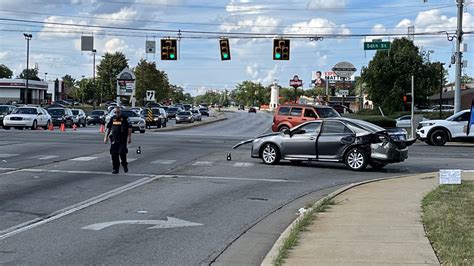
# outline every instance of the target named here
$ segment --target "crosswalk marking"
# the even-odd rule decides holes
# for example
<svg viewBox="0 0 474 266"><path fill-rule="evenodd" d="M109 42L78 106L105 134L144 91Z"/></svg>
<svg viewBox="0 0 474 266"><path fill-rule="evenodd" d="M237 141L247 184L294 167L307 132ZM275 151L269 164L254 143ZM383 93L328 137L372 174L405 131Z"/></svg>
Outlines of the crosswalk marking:
<svg viewBox="0 0 474 266"><path fill-rule="evenodd" d="M0 158L7 158L15 156L18 156L20 154L0 154Z"/></svg>
<svg viewBox="0 0 474 266"><path fill-rule="evenodd" d="M60 156L52 155L36 155L38 156L29 157L29 159L47 160L59 157Z"/></svg>
<svg viewBox="0 0 474 266"><path fill-rule="evenodd" d="M155 164L159 164L168 165L172 164L176 162L176 160L156 160L150 163Z"/></svg>
<svg viewBox="0 0 474 266"><path fill-rule="evenodd" d="M248 162L237 162L232 166L235 167L242 167L246 168L247 167L251 167L255 165L254 163Z"/></svg>
<svg viewBox="0 0 474 266"><path fill-rule="evenodd" d="M85 157L80 157L69 159L72 161L89 161L99 158L97 157L93 157L83 156Z"/></svg>
<svg viewBox="0 0 474 266"><path fill-rule="evenodd" d="M197 161L192 164L194 166L212 166L213 164L212 162L206 161Z"/></svg>

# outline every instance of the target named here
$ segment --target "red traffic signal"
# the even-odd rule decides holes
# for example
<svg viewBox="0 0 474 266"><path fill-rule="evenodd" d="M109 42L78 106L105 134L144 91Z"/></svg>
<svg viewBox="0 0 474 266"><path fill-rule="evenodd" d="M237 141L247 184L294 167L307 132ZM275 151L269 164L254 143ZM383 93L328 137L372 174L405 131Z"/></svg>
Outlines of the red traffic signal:
<svg viewBox="0 0 474 266"><path fill-rule="evenodd" d="M411 103L412 101L412 96L410 95L404 95L403 98L403 102L406 103Z"/></svg>

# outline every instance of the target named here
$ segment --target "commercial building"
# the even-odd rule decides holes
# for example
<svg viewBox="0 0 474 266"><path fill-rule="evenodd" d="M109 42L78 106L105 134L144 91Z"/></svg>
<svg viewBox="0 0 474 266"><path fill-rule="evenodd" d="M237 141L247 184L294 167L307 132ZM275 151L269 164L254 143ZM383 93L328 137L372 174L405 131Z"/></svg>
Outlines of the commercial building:
<svg viewBox="0 0 474 266"><path fill-rule="evenodd" d="M44 81L40 81L28 80L28 91L26 88L26 79L0 79L0 103L4 104L5 103L30 104L41 104L44 102L45 98L48 88L48 83Z"/></svg>

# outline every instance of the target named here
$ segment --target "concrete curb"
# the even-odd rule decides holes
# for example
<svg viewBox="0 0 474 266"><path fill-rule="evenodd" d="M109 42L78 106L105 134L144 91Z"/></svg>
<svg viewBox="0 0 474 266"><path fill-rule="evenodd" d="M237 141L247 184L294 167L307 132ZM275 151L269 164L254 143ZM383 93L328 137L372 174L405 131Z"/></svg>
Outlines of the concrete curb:
<svg viewBox="0 0 474 266"><path fill-rule="evenodd" d="M439 174L436 172L431 173L424 173L407 175L392 177L387 177L374 179L350 184L331 193L324 197L320 199L309 209L304 213L299 215L282 233L268 253L262 261L261 265L268 266L273 265L273 260L277 257L284 242L288 237L295 226L305 215L307 213L314 209L319 207L325 200L331 199L355 187L363 185L370 183L377 182L385 180L403 178L413 176L431 174Z"/></svg>
<svg viewBox="0 0 474 266"><path fill-rule="evenodd" d="M156 129L149 130L147 131L154 132L160 132L175 131L180 130L197 127L204 125L210 124L228 119L229 118L222 116L224 115L220 115L220 118L219 116L214 119L210 120L200 121L200 123L186 124L181 126L171 127L160 128Z"/></svg>

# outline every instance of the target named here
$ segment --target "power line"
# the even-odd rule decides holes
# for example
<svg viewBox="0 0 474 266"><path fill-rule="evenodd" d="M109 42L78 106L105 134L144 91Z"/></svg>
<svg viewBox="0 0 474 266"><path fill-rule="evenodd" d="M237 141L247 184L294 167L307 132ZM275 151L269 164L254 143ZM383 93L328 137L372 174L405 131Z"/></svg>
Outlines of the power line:
<svg viewBox="0 0 474 266"><path fill-rule="evenodd" d="M181 33L196 34L200 34L202 39L203 37L212 38L218 38L221 36L228 36L231 38L273 38L283 36L290 38L308 38L313 37L316 35L320 37L333 38L361 37L382 36L406 36L406 33L386 33L382 34L378 33L353 34L339 34L335 33L325 34L320 34L316 33L312 34L278 33L264 33L242 32L232 32L210 31L188 30L180 30ZM32 20L5 18L0 18L3 21L8 21L28 23L46 25L44 24L75 27L86 28L110 29L136 31L141 32L146 31L151 32L174 33L178 34L178 30L144 28L112 26L90 25L71 23L48 22ZM445 31L435 31L433 32L425 32L413 33L417 36L432 36L445 34ZM182 38L190 38L190 36L183 35ZM201 36L206 35L208 36Z"/></svg>

